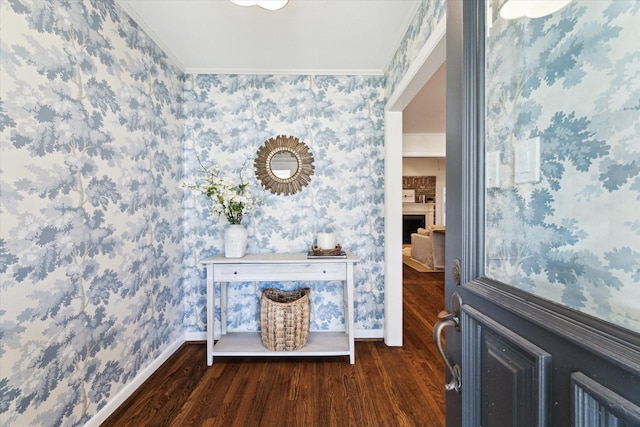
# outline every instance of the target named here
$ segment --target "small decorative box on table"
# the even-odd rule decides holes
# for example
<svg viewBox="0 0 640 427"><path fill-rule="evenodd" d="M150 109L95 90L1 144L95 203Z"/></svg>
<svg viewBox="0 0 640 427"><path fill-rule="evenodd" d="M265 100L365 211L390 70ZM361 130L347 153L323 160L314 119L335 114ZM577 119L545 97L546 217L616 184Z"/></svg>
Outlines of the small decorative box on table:
<svg viewBox="0 0 640 427"><path fill-rule="evenodd" d="M212 365L214 356L335 356L349 355L351 364L355 364L354 335L354 264L358 262L358 258L349 253L334 256L310 257L308 253L290 253L288 254L249 254L242 258L226 258L221 256L209 258L202 261L207 270L207 364ZM300 349L288 351L274 351L268 349L263 345L260 332L227 332L227 283L232 282L248 282L251 281L260 282L283 281L342 281L344 284L345 332L315 331L309 332L306 344ZM215 292L214 285L220 283L221 336L214 347L215 313Z"/></svg>
<svg viewBox="0 0 640 427"><path fill-rule="evenodd" d="M340 245L336 245L336 247L331 249L323 249L316 246L311 246L310 250L307 255L308 259L321 258L346 258L346 253L342 249Z"/></svg>

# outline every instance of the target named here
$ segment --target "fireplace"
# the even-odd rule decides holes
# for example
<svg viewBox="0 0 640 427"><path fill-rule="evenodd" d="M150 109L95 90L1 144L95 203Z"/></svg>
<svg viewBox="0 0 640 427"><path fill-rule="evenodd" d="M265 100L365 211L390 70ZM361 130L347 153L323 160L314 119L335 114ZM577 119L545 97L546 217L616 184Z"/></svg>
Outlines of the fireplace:
<svg viewBox="0 0 640 427"><path fill-rule="evenodd" d="M411 234L417 232L418 228L425 228L425 215L417 214L403 214L403 244L411 244Z"/></svg>

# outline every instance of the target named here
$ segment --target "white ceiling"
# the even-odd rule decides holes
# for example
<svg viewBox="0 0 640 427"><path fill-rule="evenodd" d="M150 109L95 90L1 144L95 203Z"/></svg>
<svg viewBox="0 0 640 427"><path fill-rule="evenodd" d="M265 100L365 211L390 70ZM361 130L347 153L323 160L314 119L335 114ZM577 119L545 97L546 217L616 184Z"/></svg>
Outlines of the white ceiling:
<svg viewBox="0 0 640 427"><path fill-rule="evenodd" d="M291 0L287 6L278 11L268 11L258 7L240 7L226 0L117 0L124 9L184 72L191 73L222 74L287 74L382 75L390 62L419 5L420 0ZM444 132L444 121L432 120L440 115L434 106L439 104L444 112L444 99L440 81L429 82L421 94L405 110L404 133L427 133Z"/></svg>

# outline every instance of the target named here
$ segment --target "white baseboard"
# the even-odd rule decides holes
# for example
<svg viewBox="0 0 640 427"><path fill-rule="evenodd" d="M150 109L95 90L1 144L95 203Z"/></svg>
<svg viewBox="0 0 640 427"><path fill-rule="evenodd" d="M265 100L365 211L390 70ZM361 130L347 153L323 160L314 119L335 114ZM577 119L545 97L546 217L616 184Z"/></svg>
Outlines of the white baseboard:
<svg viewBox="0 0 640 427"><path fill-rule="evenodd" d="M189 342L206 341L206 332L187 332L186 335L186 341ZM219 339L219 337L214 334L214 339Z"/></svg>
<svg viewBox="0 0 640 427"><path fill-rule="evenodd" d="M131 381L114 396L109 401L102 409L85 424L85 427L98 427L128 399L155 371L185 343L185 337L182 336L169 345L162 354L144 369Z"/></svg>
<svg viewBox="0 0 640 427"><path fill-rule="evenodd" d="M354 339L383 339L384 337L384 333L383 329L372 329L368 330L356 330L354 334Z"/></svg>

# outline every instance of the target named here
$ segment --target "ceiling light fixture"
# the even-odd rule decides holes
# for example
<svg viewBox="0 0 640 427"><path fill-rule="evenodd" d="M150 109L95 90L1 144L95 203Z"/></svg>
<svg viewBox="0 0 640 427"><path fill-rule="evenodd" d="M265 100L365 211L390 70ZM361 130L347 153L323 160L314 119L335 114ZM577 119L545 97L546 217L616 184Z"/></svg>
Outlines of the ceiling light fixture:
<svg viewBox="0 0 640 427"><path fill-rule="evenodd" d="M247 7L254 6L258 6L262 8L267 10L274 11L282 8L288 4L288 0L229 0L233 3L238 5Z"/></svg>
<svg viewBox="0 0 640 427"><path fill-rule="evenodd" d="M549 15L561 9L571 2L571 0L508 0L502 7L500 10L500 17L507 20L521 18L519 17L537 18Z"/></svg>

